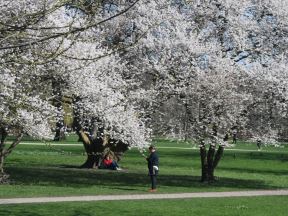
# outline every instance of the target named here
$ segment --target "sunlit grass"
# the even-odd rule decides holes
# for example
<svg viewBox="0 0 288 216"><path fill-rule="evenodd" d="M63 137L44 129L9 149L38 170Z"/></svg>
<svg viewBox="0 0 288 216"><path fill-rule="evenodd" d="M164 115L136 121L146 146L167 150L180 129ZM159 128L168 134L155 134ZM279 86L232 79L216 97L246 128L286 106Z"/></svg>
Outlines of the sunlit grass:
<svg viewBox="0 0 288 216"><path fill-rule="evenodd" d="M120 162L120 166L125 170L121 171L97 170L78 169L79 167L86 159L82 145L68 146L60 146L52 147L48 145L39 146L31 145L20 145L15 150L7 159L5 165L6 172L9 173L12 181L10 185L0 185L0 197L24 197L47 196L87 195L110 194L129 194L146 193L149 186L149 179L147 175L147 165L145 160L137 150L133 149L127 152ZM257 152L257 148L254 144L244 143L239 143L234 147L238 149L243 149L246 151L230 150L225 151L224 155L217 168L215 174L220 180L211 184L199 182L201 171L199 153L198 149L180 149L160 148L163 147L182 147L188 145L187 143L171 142L164 139L155 141L160 158L159 193L215 191L251 190L260 189L277 189L288 188L288 150L286 146L282 148L269 147ZM76 143L65 141L71 144Z"/></svg>
<svg viewBox="0 0 288 216"><path fill-rule="evenodd" d="M126 201L112 201L90 202L79 202L57 203L33 204L9 205L0 206L0 215L19 216L42 215L40 216L60 215L64 216L79 215L91 216L96 215L115 216L113 215L128 216L175 216L179 215L184 216L196 215L201 216L269 216L273 215L278 216L286 216L288 208L287 206L288 196L283 196L271 197L226 198L205 198L189 199L167 200L148 200Z"/></svg>

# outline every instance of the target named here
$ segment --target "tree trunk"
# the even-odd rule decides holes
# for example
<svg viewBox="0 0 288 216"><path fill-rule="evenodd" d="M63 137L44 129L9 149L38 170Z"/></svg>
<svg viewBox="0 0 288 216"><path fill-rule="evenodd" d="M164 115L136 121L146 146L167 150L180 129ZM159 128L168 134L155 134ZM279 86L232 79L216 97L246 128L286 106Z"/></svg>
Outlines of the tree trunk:
<svg viewBox="0 0 288 216"><path fill-rule="evenodd" d="M4 155L2 151L0 154L0 175L1 177L4 173L4 168L3 170L4 162Z"/></svg>
<svg viewBox="0 0 288 216"><path fill-rule="evenodd" d="M87 158L85 162L81 167L82 168L95 168L99 167L100 164L105 155L109 154L112 159L116 161L120 161L122 156L123 156L124 152L128 150L128 145L127 145L121 141L112 139L105 135L103 139L98 137L99 138L93 139L89 138L84 132L80 132L81 136L87 156Z"/></svg>
<svg viewBox="0 0 288 216"><path fill-rule="evenodd" d="M207 153L206 148L204 144L203 143L200 147L200 153L201 161L202 173L201 182L207 181L208 179L208 168L207 157Z"/></svg>
<svg viewBox="0 0 288 216"><path fill-rule="evenodd" d="M223 155L224 149L224 147L223 146L219 146L214 159L213 164L213 172L214 170L217 166Z"/></svg>
<svg viewBox="0 0 288 216"><path fill-rule="evenodd" d="M7 175L4 171L4 157L5 159L4 153L2 150L0 153L0 186L1 184L5 184L9 183L9 175Z"/></svg>
<svg viewBox="0 0 288 216"><path fill-rule="evenodd" d="M94 154L96 155L89 154L91 155L87 155L87 158L84 164L81 165L81 168L91 168L93 169L98 168L100 161L101 158L100 155Z"/></svg>
<svg viewBox="0 0 288 216"><path fill-rule="evenodd" d="M97 138L93 140L85 133L84 133L82 129L79 134L80 134L84 146L85 152L86 150L87 157L86 161L81 166L81 168L97 168L99 165L101 161L103 155L102 155L104 151L104 140L101 138Z"/></svg>
<svg viewBox="0 0 288 216"><path fill-rule="evenodd" d="M0 134L1 132L0 149L0 184L8 183L9 181L9 175L5 174L4 169L4 162L5 158L9 155L20 142L23 136L23 133L20 133L17 137L15 141L8 147L10 148L4 148L5 146L5 140L8 135L8 134L5 129L2 128Z"/></svg>
<svg viewBox="0 0 288 216"><path fill-rule="evenodd" d="M205 182L206 181L210 182L215 181L214 171L216 168L223 155L224 149L224 147L223 146L219 146L217 151L215 155L215 147L214 145L210 145L208 152L208 155L206 149L206 148L204 144L201 144L200 149L201 164L202 170L201 182Z"/></svg>
<svg viewBox="0 0 288 216"><path fill-rule="evenodd" d="M207 173L208 171L208 181L213 181L214 179L214 171L213 160L215 152L215 147L214 145L210 145L207 157L208 168Z"/></svg>
<svg viewBox="0 0 288 216"><path fill-rule="evenodd" d="M76 107L78 102L81 101L81 98L77 96L73 96L72 102L74 107L73 110L73 123L72 127L76 132L79 138L78 141L83 143L83 146L87 156L86 161L79 167L84 168L97 168L101 159L101 152L104 151L100 148L104 145L102 139L96 136L92 137L85 133L83 127L80 122L81 122L81 116L78 109Z"/></svg>
<svg viewBox="0 0 288 216"><path fill-rule="evenodd" d="M2 176L3 173L4 175L4 171L3 167L4 165L5 151L4 146L5 148L5 140L8 135L7 130L6 132L5 128L1 127L0 130L0 137L1 135L0 144L0 175Z"/></svg>
<svg viewBox="0 0 288 216"><path fill-rule="evenodd" d="M10 182L9 177L9 175L4 172L4 162L5 156L3 151L1 152L0 153L0 185L2 184L6 184Z"/></svg>

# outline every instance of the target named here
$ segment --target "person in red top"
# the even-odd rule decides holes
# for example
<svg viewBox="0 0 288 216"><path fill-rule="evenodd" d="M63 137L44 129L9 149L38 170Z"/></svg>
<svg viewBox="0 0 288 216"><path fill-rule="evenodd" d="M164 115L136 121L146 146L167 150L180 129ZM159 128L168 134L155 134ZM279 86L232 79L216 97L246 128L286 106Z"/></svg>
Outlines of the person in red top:
<svg viewBox="0 0 288 216"><path fill-rule="evenodd" d="M122 169L118 166L117 162L111 159L109 153L108 156L107 154L103 160L103 168L105 169L120 170Z"/></svg>

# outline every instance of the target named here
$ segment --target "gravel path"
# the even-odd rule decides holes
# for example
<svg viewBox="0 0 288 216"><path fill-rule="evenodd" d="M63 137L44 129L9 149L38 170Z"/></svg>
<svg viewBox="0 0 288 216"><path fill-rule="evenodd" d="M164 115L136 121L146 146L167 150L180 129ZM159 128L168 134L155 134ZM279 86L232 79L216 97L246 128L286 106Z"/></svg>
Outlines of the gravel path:
<svg viewBox="0 0 288 216"><path fill-rule="evenodd" d="M212 192L190 193L177 193L163 194L157 193L125 195L109 195L87 196L82 196L60 197L48 197L26 198L20 198L0 199L0 205L7 204L14 204L33 203L37 203L60 202L83 201L97 201L120 200L137 200L160 199L173 199L194 198L217 197L240 197L261 196L265 196L288 195L288 189L286 190L268 190L246 191L219 192Z"/></svg>

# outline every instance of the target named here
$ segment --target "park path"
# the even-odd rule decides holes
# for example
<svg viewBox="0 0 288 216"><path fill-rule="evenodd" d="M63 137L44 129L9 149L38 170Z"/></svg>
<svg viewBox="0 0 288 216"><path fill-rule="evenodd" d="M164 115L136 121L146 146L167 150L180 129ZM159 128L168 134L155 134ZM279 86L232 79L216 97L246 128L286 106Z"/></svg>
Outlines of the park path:
<svg viewBox="0 0 288 216"><path fill-rule="evenodd" d="M263 196L277 196L281 195L283 196L288 195L288 189L286 190L266 190L244 191L220 192L211 192L189 193L176 193L162 194L158 193L122 195L108 195L86 196L81 196L59 197L46 197L24 198L18 198L0 199L0 205L7 204L13 204L36 203L50 203L54 202L89 201L100 201L123 200L138 200L161 199L173 199L196 198L203 198L236 197L240 197Z"/></svg>

